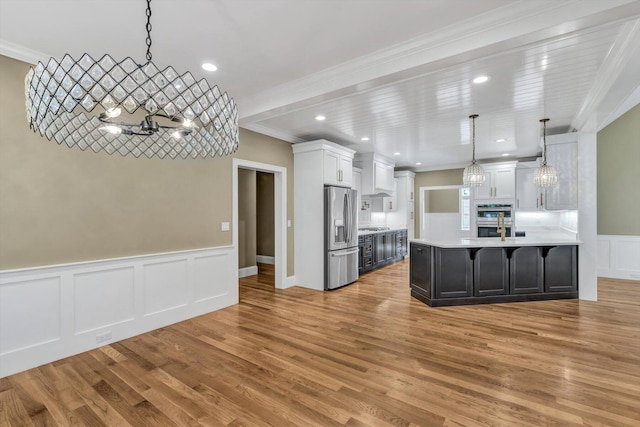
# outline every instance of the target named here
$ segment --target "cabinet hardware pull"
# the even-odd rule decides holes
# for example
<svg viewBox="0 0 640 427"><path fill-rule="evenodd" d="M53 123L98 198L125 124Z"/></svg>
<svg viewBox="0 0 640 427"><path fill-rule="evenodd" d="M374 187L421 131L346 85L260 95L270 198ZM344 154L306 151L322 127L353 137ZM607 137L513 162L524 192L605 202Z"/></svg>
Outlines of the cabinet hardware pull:
<svg viewBox="0 0 640 427"><path fill-rule="evenodd" d="M540 199L536 198L536 208L539 208L539 200Z"/></svg>
<svg viewBox="0 0 640 427"><path fill-rule="evenodd" d="M541 193L540 196L540 205L543 206L544 206L544 202L543 193Z"/></svg>
<svg viewBox="0 0 640 427"><path fill-rule="evenodd" d="M516 203L518 210L519 208L519 199L517 199L517 203Z"/></svg>

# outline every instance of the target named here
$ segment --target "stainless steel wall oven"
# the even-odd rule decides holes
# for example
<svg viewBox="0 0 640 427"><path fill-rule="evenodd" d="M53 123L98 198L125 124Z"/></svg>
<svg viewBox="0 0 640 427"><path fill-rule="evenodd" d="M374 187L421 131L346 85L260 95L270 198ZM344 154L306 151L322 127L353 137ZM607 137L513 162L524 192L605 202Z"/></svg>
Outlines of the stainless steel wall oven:
<svg viewBox="0 0 640 427"><path fill-rule="evenodd" d="M477 237L500 237L500 233L498 230L498 218L501 212L504 216L506 232L506 237L512 237L514 224L513 217L513 206L510 204L478 204L476 207L476 217Z"/></svg>

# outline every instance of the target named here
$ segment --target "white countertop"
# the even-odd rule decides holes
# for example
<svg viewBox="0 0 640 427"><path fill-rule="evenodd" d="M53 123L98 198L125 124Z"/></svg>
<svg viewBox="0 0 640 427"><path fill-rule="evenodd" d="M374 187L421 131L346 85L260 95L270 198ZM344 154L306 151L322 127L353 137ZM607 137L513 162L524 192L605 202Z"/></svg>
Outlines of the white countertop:
<svg viewBox="0 0 640 427"><path fill-rule="evenodd" d="M506 238L504 242L498 237L481 238L435 239L411 239L410 242L418 243L443 248L465 248L488 247L509 247L532 246L549 246L572 245L578 245L583 242L562 234L553 235Z"/></svg>

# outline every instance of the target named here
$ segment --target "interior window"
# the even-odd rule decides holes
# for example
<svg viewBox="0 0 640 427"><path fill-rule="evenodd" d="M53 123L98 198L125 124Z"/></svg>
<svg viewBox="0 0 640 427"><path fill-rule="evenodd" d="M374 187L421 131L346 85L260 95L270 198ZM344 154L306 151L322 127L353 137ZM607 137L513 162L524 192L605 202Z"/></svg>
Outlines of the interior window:
<svg viewBox="0 0 640 427"><path fill-rule="evenodd" d="M460 188L459 193L460 206L461 230L466 231L470 229L470 188Z"/></svg>

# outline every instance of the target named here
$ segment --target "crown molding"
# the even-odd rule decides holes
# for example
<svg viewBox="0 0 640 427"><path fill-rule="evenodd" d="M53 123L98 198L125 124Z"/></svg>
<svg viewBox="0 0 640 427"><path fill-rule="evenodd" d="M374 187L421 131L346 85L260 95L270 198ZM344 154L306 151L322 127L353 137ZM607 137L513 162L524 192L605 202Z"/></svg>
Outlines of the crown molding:
<svg viewBox="0 0 640 427"><path fill-rule="evenodd" d="M34 65L40 62L46 63L50 58L50 56L44 53L35 50L29 49L21 45L10 42L0 38L0 54L21 61Z"/></svg>
<svg viewBox="0 0 640 427"><path fill-rule="evenodd" d="M242 128L265 135L278 139L291 143L296 143L305 142L305 140L294 136L290 134L273 129L257 123L250 123L241 126Z"/></svg>
<svg viewBox="0 0 640 427"><path fill-rule="evenodd" d="M603 102L616 84L629 85L624 81L620 82L619 79L625 80L624 72L629 62L640 55L640 18L623 25L607 56L598 71L593 84L580 109L572 122L572 127L579 130L594 130L589 128L591 123L599 129L603 127L597 120L591 120L592 116L598 113ZM631 77L637 85L637 75ZM617 109L621 105L617 105L609 111Z"/></svg>
<svg viewBox="0 0 640 427"><path fill-rule="evenodd" d="M508 50L606 23L640 15L640 2L632 0L610 0L606 2L590 0L567 0L560 2L548 2L543 9L538 2L518 1L451 26L375 52L241 99L237 102L241 109L240 121L241 125L274 117L314 105L321 102L346 96L388 84L430 73L443 68L489 55L498 54Z"/></svg>

